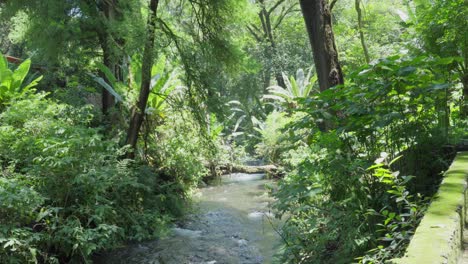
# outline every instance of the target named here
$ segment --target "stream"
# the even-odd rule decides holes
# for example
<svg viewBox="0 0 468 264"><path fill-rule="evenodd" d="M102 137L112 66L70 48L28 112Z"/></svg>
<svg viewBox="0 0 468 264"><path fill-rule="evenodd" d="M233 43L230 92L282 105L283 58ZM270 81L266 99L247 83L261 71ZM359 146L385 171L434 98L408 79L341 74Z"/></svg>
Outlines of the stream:
<svg viewBox="0 0 468 264"><path fill-rule="evenodd" d="M125 263L148 264L219 264L223 263L230 264L278 263L275 256L281 249L281 240L275 229L279 229L281 222L270 213L269 206L273 199L268 194L268 190L265 186L274 185L274 181L265 179L265 174L251 174L235 173L228 175L222 176L220 184L215 186L209 186L198 189L194 196L194 213L188 216L186 220L171 229L171 233L168 237L154 241L133 244L100 257L94 262L104 264Z"/></svg>

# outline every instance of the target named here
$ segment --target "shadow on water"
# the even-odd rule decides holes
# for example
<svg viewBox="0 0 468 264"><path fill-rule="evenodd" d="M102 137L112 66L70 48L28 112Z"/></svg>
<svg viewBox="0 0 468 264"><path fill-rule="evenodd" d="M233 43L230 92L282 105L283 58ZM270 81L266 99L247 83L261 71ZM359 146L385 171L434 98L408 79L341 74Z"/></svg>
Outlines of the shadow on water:
<svg viewBox="0 0 468 264"><path fill-rule="evenodd" d="M269 205L273 200L268 194L265 184L273 184L273 181L263 179L263 175L236 174L223 178L223 184L203 188L194 196L195 204L195 213L188 216L186 221L172 229L172 235L157 241L151 241L130 245L122 249L101 256L95 259L95 263L169 263L174 264L205 263L209 264L232 263L279 263L274 255L281 250L281 243L279 235L275 231L282 223L269 212Z"/></svg>

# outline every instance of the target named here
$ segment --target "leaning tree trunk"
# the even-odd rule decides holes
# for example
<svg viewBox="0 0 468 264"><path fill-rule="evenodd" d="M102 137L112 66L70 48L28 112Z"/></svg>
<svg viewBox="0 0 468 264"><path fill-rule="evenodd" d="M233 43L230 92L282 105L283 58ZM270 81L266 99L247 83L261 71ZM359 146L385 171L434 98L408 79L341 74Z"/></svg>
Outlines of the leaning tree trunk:
<svg viewBox="0 0 468 264"><path fill-rule="evenodd" d="M129 153L129 158L133 158L135 154L139 132L144 119L145 111L150 91L151 75L151 70L154 59L154 51L153 53L155 38L156 17L159 0L150 0L150 12L148 16L147 27L147 37L144 49L142 65L142 76L140 92L136 107L133 108L130 124L127 135L126 144L131 146L133 151Z"/></svg>
<svg viewBox="0 0 468 264"><path fill-rule="evenodd" d="M338 54L335 43L332 28L330 8L326 0L300 0L300 4L312 48L315 66L317 72L320 91L328 90L326 89L343 83L343 75L341 67L338 60Z"/></svg>

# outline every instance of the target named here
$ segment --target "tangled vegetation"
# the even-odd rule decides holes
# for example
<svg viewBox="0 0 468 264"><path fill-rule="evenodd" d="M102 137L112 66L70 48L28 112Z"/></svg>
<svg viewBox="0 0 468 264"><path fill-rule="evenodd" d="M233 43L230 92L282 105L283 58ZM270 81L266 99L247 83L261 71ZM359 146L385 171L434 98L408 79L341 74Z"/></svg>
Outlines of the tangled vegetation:
<svg viewBox="0 0 468 264"><path fill-rule="evenodd" d="M282 263L380 263L402 255L455 152L456 145L468 136L468 91L467 2L463 0L394 0L388 1L366 0L264 0L98 1L58 0L36 1L0 1L0 183L0 263L90 263L94 254L116 248L129 242L161 238L190 206L192 191L225 170L253 158L279 167L277 186L270 192L276 199L273 207L276 217L285 220L280 235L283 241Z"/></svg>

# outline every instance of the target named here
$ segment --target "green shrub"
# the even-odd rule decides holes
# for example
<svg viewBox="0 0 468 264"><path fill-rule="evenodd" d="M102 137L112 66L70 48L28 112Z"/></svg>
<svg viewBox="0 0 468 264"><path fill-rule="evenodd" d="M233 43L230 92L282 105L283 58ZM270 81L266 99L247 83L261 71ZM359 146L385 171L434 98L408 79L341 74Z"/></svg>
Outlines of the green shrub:
<svg viewBox="0 0 468 264"><path fill-rule="evenodd" d="M296 112L289 116L284 113L274 111L268 115L264 123L259 126L256 130L261 135L261 140L255 147L256 154L269 162L288 166L288 160L292 157L287 157L288 155L293 154L294 150L301 146L305 146L304 130L296 126L291 127L291 125L299 120L303 117L303 114Z"/></svg>
<svg viewBox="0 0 468 264"><path fill-rule="evenodd" d="M362 263L380 263L402 255L410 241L427 207L427 201L424 201L419 194L415 195L411 194L406 185L414 177L400 175L399 171L391 171L390 167L398 158L389 162L387 153L381 153L381 157L377 159L376 164L366 170L373 171L372 175L375 179L377 184L381 185L384 191L382 195L385 199L386 206L381 206L378 211L374 208L370 208L365 212L361 212L368 219L373 217L373 222L377 222L378 227L374 234L379 241L377 246L367 252L365 256L357 258Z"/></svg>
<svg viewBox="0 0 468 264"><path fill-rule="evenodd" d="M169 111L164 119L164 123L158 126L151 134L151 139L149 149L149 155L163 172L168 175L184 190L189 190L185 187L194 187L202 177L207 175L208 172L204 165L210 158L218 152L215 145L210 143L207 138L203 138L199 125L192 115L184 110L179 111Z"/></svg>
<svg viewBox="0 0 468 264"><path fill-rule="evenodd" d="M128 239L142 240L152 238L164 231L164 225L171 219L163 204L165 194L173 191L163 187L163 181L154 170L128 160L120 160L126 149L121 149L116 142L104 139L101 135L100 129L88 127L93 117L88 106L78 108L56 102L46 98L44 94L26 96L21 100L13 101L0 116L0 159L3 166L3 173L0 179L0 231L0 259L13 263L36 262L86 262L94 251L110 249Z"/></svg>
<svg viewBox="0 0 468 264"><path fill-rule="evenodd" d="M9 69L8 64L6 58L2 55L0 55L0 110L2 110L6 104L27 94L31 91L42 78L42 76L30 81L29 83L25 83L25 80L28 74L31 63L31 61L27 60L22 63L13 71Z"/></svg>
<svg viewBox="0 0 468 264"><path fill-rule="evenodd" d="M262 140L259 144L256 145L256 152L259 156L264 158L271 162L278 162L280 157L282 147L285 147L281 145L282 135L282 131L289 122L289 119L283 113L275 111L269 114L266 119L264 124L259 128L257 129L260 133Z"/></svg>
<svg viewBox="0 0 468 264"><path fill-rule="evenodd" d="M278 199L275 207L280 215L289 216L282 231L287 245L284 257L284 262L301 263L351 263L358 257L364 262L379 263L403 253L405 245L409 240L425 208L423 201L434 193L436 184L440 181L440 172L447 168L451 153L444 151L443 147L456 132L452 125L461 123L451 113L458 113L458 108L449 109L456 98L447 100L446 94L456 87L444 82L443 76L437 74L431 69L453 63L457 58L440 59L423 57L405 58L394 56L377 62L350 75L346 85L331 88L317 95L302 100L300 106L305 115L302 119L295 121L293 127L309 130L306 140L308 147L295 148L284 155L286 161L298 166L288 166L292 170L280 183L275 195ZM404 156L389 167L381 168L379 172L388 182L383 181L367 170L379 156L381 152L391 153L387 159ZM392 171L399 171L401 175L411 175L409 183ZM328 127L328 131L318 131L319 126Z"/></svg>

